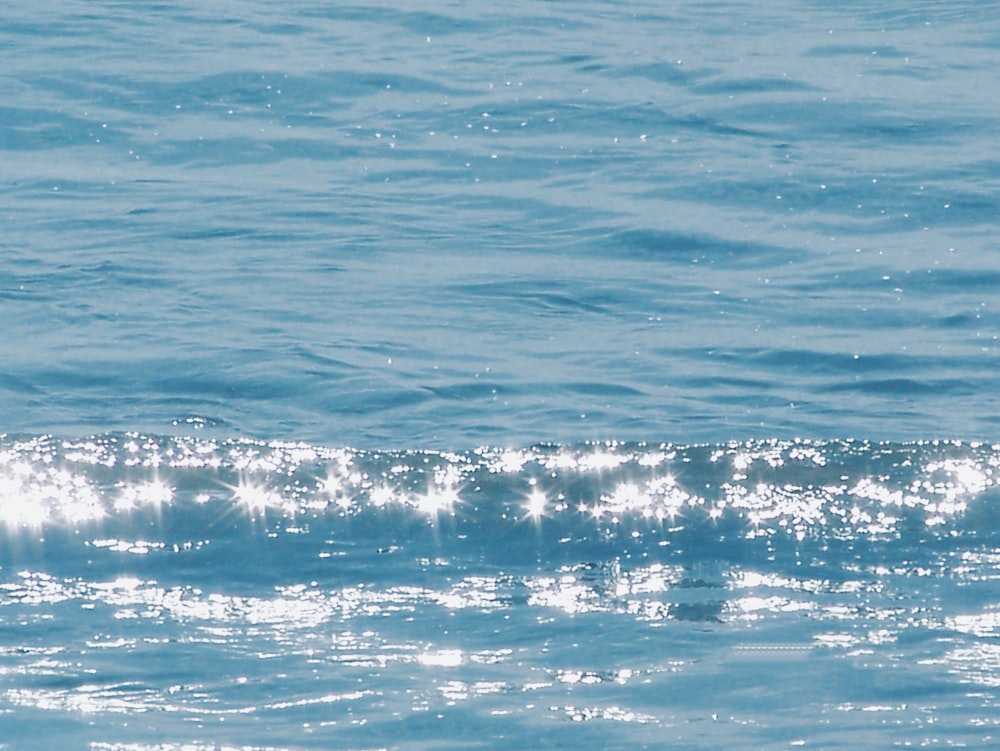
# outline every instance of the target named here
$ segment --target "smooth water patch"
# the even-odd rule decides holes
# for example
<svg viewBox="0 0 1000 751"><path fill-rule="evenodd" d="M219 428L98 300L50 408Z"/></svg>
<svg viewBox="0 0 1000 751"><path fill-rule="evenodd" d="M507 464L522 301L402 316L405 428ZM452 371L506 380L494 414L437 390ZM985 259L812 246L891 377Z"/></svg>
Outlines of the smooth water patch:
<svg viewBox="0 0 1000 751"><path fill-rule="evenodd" d="M390 7L273 9L251 1L234 10L180 4L155 10L72 4L49 14L42 5L12 8L0 40L16 52L2 75L8 97L2 112L4 262L1 267L3 431L80 436L116 430L171 434L195 420L221 438L240 435L337 445L447 449L607 439L717 443L744 438L995 439L998 312L990 291L996 265L992 140L999 114L990 91L996 33L982 5L929 3L871 9L826 4L629 6L522 3L504 11L434 5L420 12Z"/></svg>

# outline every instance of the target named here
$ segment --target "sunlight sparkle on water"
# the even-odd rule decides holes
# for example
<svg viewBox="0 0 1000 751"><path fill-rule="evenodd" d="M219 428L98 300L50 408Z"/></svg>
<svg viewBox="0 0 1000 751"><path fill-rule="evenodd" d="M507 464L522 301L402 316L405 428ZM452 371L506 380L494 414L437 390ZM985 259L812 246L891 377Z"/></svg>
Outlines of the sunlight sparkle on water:
<svg viewBox="0 0 1000 751"><path fill-rule="evenodd" d="M463 652L458 649L444 649L442 650L425 652L418 656L417 661L426 666L443 667L456 667L461 665L463 661Z"/></svg>
<svg viewBox="0 0 1000 751"><path fill-rule="evenodd" d="M455 505L461 501L456 488L448 486L431 487L426 494L416 496L413 501L417 509L428 516L435 517L442 513L449 513L453 511Z"/></svg>
<svg viewBox="0 0 1000 751"><path fill-rule="evenodd" d="M557 578L551 577L540 577L528 580L525 584L531 592L527 603L532 606L557 609L569 614L576 614L588 612L600 607L600 597L598 593L580 581L573 574L565 574Z"/></svg>
<svg viewBox="0 0 1000 751"><path fill-rule="evenodd" d="M498 458L493 468L496 471L506 473L516 473L521 471L525 464L533 458L526 451L520 450L505 450Z"/></svg>
<svg viewBox="0 0 1000 751"><path fill-rule="evenodd" d="M383 485L375 488L370 492L369 497L372 504L377 508L381 508L391 502L394 498L396 494L394 490L389 486Z"/></svg>
<svg viewBox="0 0 1000 751"><path fill-rule="evenodd" d="M0 520L11 529L27 527L32 528L40 528L48 518L48 507L38 498L33 496L25 486L23 477L0 475Z"/></svg>
<svg viewBox="0 0 1000 751"><path fill-rule="evenodd" d="M119 511L128 511L145 506L149 506L159 509L162 505L171 503L173 496L173 489L163 481L156 480L146 483L125 485L122 489L121 493L114 503L114 510Z"/></svg>
<svg viewBox="0 0 1000 751"><path fill-rule="evenodd" d="M461 471L451 464L434 468L434 479L426 494L414 496L413 503L417 509L431 517L435 517L443 512L452 512L455 506L462 502L459 486L462 481Z"/></svg>
<svg viewBox="0 0 1000 751"><path fill-rule="evenodd" d="M33 469L26 464L13 464L10 471L0 476L0 519L11 528L23 527L37 528L56 517L72 524L85 523L102 519L107 515L99 493L85 476L67 470L48 467Z"/></svg>
<svg viewBox="0 0 1000 751"><path fill-rule="evenodd" d="M68 521L75 524L99 520L107 515L97 491L90 485L84 477L73 475L67 472L60 472L62 482L57 498L62 516Z"/></svg>
<svg viewBox="0 0 1000 751"><path fill-rule="evenodd" d="M344 511L350 510L354 504L356 499L351 490L363 486L363 476L357 472L347 472L349 462L341 462L338 469L329 468L325 477L319 484L319 492L327 497L338 507Z"/></svg>
<svg viewBox="0 0 1000 751"><path fill-rule="evenodd" d="M547 503L547 498L543 491L536 488L529 495L525 507L528 516L537 522L540 518L544 515Z"/></svg>
<svg viewBox="0 0 1000 751"><path fill-rule="evenodd" d="M245 507L252 517L262 515L269 509L281 508L287 506L279 494L264 487L253 484L245 480L241 480L239 485L234 490L234 499Z"/></svg>
<svg viewBox="0 0 1000 751"><path fill-rule="evenodd" d="M592 454L581 457L578 463L578 468L582 471L597 471L614 469L629 461L632 456L603 451L596 451Z"/></svg>

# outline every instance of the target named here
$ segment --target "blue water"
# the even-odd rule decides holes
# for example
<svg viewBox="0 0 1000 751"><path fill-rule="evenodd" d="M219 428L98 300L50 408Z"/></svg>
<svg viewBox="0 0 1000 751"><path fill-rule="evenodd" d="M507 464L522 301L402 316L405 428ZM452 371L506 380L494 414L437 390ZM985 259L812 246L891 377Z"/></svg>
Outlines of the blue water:
<svg viewBox="0 0 1000 751"><path fill-rule="evenodd" d="M997 505L1000 346L997 56L1000 38L997 3L661 3L555 2L405 4L14 2L0 12L0 526L0 748L148 751L255 749L996 747L1000 712L1000 546Z"/></svg>

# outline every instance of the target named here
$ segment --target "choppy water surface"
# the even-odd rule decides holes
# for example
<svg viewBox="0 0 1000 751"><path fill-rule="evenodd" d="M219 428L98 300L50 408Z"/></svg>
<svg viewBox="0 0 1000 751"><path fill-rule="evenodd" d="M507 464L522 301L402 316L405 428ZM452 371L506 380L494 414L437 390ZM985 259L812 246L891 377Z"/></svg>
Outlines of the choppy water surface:
<svg viewBox="0 0 1000 751"><path fill-rule="evenodd" d="M0 10L0 409L0 749L80 748L104 751L247 749L974 747L996 746L998 669L997 526L998 326L997 55L1000 32L996 3L656 3L558 2L397 4L14 2Z"/></svg>
<svg viewBox="0 0 1000 751"><path fill-rule="evenodd" d="M0 452L5 581L0 586L3 734L29 741L36 727L50 743L90 743L90 748L292 748L433 746L519 748L545 741L597 748L790 746L934 745L945 740L985 748L992 743L998 696L996 479L1000 450L996 445L757 442L707 446L608 444L452 453L355 451L286 443L222 442L121 435L79 441L7 440Z"/></svg>

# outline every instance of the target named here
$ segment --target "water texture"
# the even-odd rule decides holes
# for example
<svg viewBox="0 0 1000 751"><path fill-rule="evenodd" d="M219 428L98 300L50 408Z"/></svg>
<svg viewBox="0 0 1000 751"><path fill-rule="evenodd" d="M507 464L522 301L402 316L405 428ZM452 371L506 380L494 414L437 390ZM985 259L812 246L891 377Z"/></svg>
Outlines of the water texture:
<svg viewBox="0 0 1000 751"><path fill-rule="evenodd" d="M170 748L523 748L527 747L850 748L890 745L991 747L998 704L997 490L1000 447L961 443L755 442L710 446L592 444L449 453L356 451L277 442L168 439L131 434L79 441L14 440L0 446L0 520L6 528L0 589L0 736L16 739L9 747Z"/></svg>
<svg viewBox="0 0 1000 751"><path fill-rule="evenodd" d="M998 670L997 428L1000 423L1000 247L997 243L1000 5L992 2L768 2L260 3L12 0L0 9L0 632L0 748L117 751L364 749L996 747Z"/></svg>
<svg viewBox="0 0 1000 751"><path fill-rule="evenodd" d="M722 441L747 437L992 438L997 426L997 132L995 3L927 3L917 5L690 3L681 5L578 3L369 5L159 4L14 2L3 11L4 89L0 136L3 159L2 380L5 431L74 435L133 429L168 435L191 419L229 434L375 447L446 449L588 439Z"/></svg>

